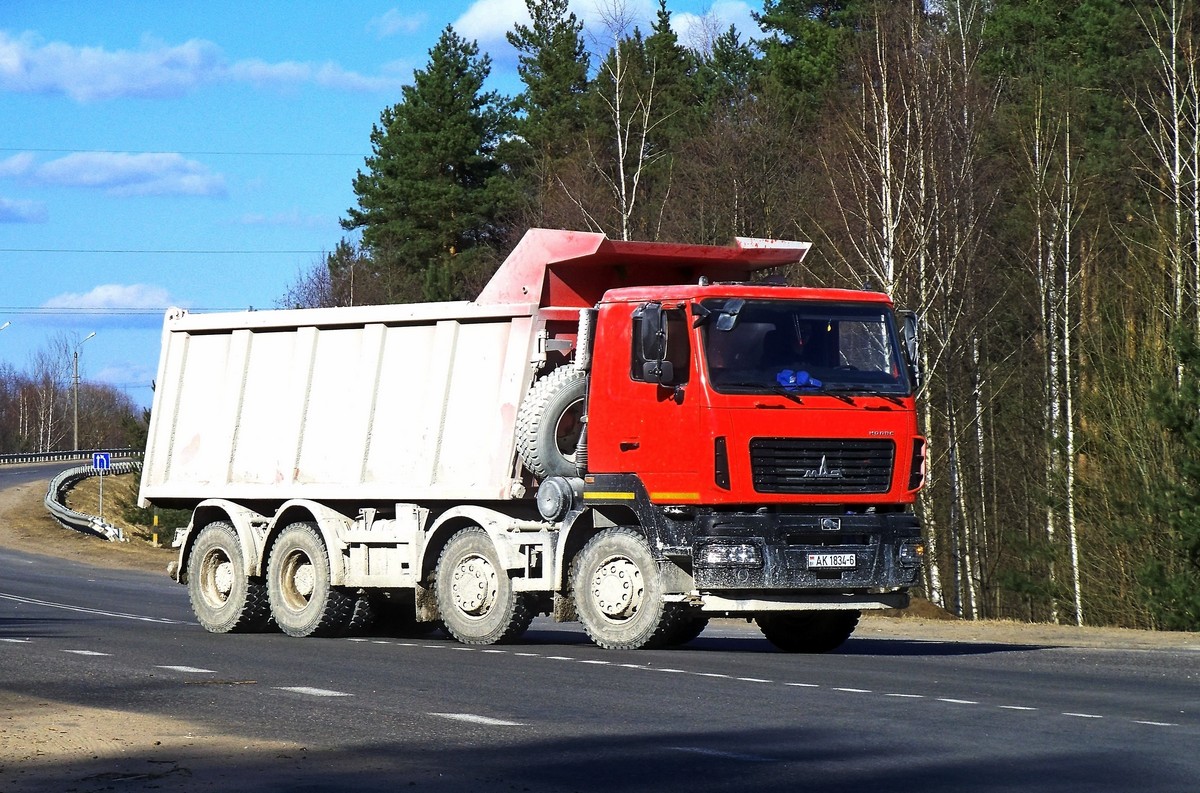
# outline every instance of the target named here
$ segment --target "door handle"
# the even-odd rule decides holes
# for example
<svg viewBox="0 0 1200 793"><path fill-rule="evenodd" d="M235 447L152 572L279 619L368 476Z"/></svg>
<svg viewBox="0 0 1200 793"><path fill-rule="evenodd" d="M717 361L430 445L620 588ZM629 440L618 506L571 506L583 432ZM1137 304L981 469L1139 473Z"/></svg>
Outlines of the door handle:
<svg viewBox="0 0 1200 793"><path fill-rule="evenodd" d="M619 442L620 451L631 451L640 448L640 441L634 440L626 440Z"/></svg>

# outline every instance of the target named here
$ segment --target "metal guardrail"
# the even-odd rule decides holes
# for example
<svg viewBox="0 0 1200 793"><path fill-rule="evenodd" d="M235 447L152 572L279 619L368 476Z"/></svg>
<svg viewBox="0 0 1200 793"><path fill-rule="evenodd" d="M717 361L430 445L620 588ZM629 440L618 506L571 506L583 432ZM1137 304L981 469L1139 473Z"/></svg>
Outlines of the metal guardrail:
<svg viewBox="0 0 1200 793"><path fill-rule="evenodd" d="M93 453L100 452L108 453L113 458L141 457L143 453L142 449L123 448L121 449L107 449L20 453L8 454L0 454L0 465L11 464L81 460L91 460Z"/></svg>
<svg viewBox="0 0 1200 793"><path fill-rule="evenodd" d="M71 510L65 504L66 493L76 484L86 478L101 473L89 465L67 469L51 479L44 502L46 507L53 517L66 527L74 530L96 535L111 541L125 541L121 528L107 522L96 516L89 515ZM139 470L140 462L119 462L112 465L105 475L112 475L129 473Z"/></svg>

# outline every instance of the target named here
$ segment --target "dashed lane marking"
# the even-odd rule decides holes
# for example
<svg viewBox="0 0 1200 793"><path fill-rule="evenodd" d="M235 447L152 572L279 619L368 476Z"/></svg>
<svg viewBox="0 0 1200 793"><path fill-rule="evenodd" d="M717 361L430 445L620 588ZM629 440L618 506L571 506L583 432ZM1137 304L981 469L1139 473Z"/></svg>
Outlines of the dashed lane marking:
<svg viewBox="0 0 1200 793"><path fill-rule="evenodd" d="M67 649L62 651L62 652L84 656L108 657L112 654L102 652L80 649Z"/></svg>
<svg viewBox="0 0 1200 793"><path fill-rule="evenodd" d="M346 692L310 687L298 686L296 687L275 687L276 690L284 691L318 697L349 697L354 695Z"/></svg>
<svg viewBox="0 0 1200 793"><path fill-rule="evenodd" d="M676 751L729 760L748 762L779 762L773 758L761 756L711 749L700 747L694 747L680 746L678 747L670 747L671 750Z"/></svg>
<svg viewBox="0 0 1200 793"><path fill-rule="evenodd" d="M183 673L196 674L214 674L215 670L206 669L188 666L174 665L159 665L155 668Z"/></svg>
<svg viewBox="0 0 1200 793"><path fill-rule="evenodd" d="M488 726L525 726L519 722L505 720L488 717L476 714L464 713L428 713L432 716L458 721L483 725Z"/></svg>

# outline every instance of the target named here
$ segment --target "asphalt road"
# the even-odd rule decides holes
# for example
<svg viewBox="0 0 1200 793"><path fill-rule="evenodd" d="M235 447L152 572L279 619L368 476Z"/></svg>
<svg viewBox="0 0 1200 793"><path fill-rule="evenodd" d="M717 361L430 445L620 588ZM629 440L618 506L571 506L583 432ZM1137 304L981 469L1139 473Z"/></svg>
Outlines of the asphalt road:
<svg viewBox="0 0 1200 793"><path fill-rule="evenodd" d="M242 790L287 790L690 791L802 790L807 791L1195 791L1200 788L1200 651L1129 651L853 638L839 651L823 657L778 654L749 626L718 624L685 648L661 651L606 652L590 645L577 627L537 621L520 644L472 649L443 638L292 639L279 634L211 636L193 622L184 588L159 575L96 568L0 550L0 689L59 702L176 717L241 736L299 743L325 758L300 772L267 754L241 762Z"/></svg>

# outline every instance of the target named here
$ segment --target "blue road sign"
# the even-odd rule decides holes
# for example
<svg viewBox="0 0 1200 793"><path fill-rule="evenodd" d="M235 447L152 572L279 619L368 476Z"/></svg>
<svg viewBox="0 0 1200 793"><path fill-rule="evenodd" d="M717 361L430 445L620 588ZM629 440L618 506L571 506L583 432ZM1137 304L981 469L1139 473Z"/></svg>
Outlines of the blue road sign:
<svg viewBox="0 0 1200 793"><path fill-rule="evenodd" d="M99 471L107 471L111 469L111 453L105 452L95 452L92 456L92 468Z"/></svg>

